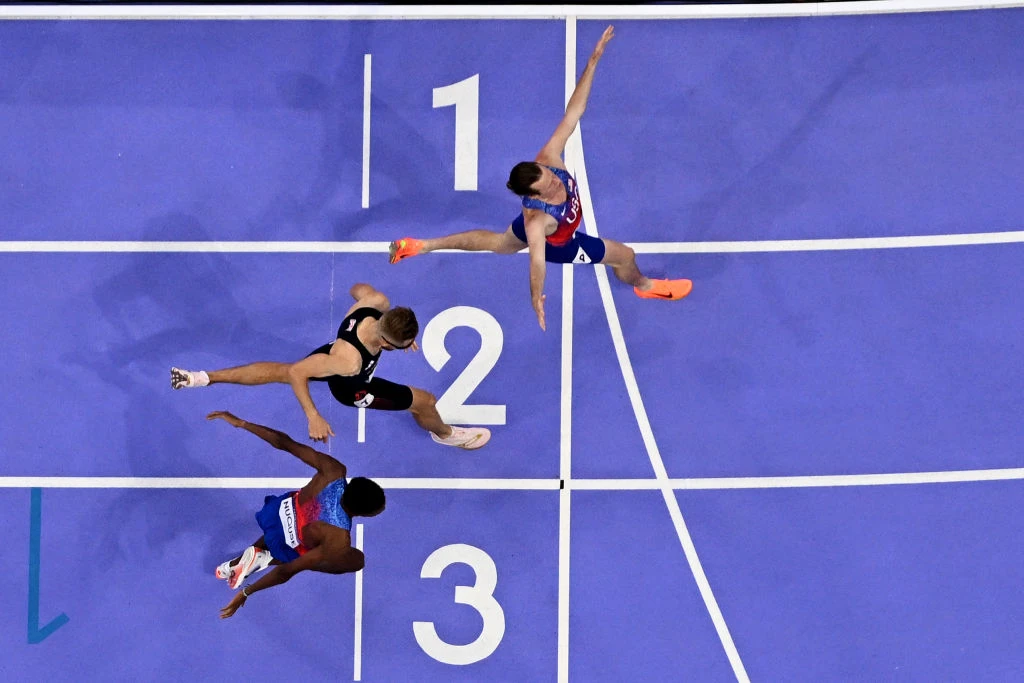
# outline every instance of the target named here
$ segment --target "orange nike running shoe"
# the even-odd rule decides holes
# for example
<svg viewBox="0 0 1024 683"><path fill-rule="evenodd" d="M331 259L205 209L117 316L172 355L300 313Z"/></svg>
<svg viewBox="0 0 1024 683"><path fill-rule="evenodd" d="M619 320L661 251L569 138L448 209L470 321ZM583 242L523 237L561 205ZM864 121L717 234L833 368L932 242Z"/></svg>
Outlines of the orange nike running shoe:
<svg viewBox="0 0 1024 683"><path fill-rule="evenodd" d="M651 289L643 292L634 286L634 291L636 295L642 298L673 300L678 300L684 298L691 292L693 285L691 280L687 279L680 279L676 280L652 280L653 285Z"/></svg>
<svg viewBox="0 0 1024 683"><path fill-rule="evenodd" d="M393 264L408 257L414 256L419 254L423 246L423 241L406 237L391 242L389 248L389 263Z"/></svg>

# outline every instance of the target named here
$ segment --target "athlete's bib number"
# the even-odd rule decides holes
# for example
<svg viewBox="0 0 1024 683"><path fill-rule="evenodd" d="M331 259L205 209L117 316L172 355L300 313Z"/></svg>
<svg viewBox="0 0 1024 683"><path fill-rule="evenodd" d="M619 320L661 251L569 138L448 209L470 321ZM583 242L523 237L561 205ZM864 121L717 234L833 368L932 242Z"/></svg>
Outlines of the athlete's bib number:
<svg viewBox="0 0 1024 683"><path fill-rule="evenodd" d="M500 644L505 631L505 619L503 609L493 596L497 583L497 573L494 561L486 552L477 547L465 544L453 544L439 548L426 559L421 570L421 578L439 578L446 567L456 563L466 564L474 570L476 580L473 586L456 586L454 602L470 606L480 614L483 624L481 632L475 640L467 644L453 644L443 641L438 635L433 622L417 621L413 623L414 634L417 642L426 654L440 662L452 665L466 665L481 661L492 654Z"/></svg>
<svg viewBox="0 0 1024 683"><path fill-rule="evenodd" d="M296 514L292 498L290 497L283 500L279 508L279 518L283 528L285 541L289 547L295 548L299 546L299 542Z"/></svg>

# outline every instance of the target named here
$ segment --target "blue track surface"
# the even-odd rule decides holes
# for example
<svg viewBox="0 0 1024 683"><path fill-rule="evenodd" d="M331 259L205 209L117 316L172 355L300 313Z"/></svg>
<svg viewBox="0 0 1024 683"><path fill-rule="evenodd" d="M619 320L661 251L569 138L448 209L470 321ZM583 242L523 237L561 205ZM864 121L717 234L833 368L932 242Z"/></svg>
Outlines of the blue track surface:
<svg viewBox="0 0 1024 683"><path fill-rule="evenodd" d="M466 402L505 407L488 447L471 453L435 446L407 415L367 413L364 443L357 443L357 414L314 385L313 397L337 434L329 448L354 474L390 479L535 479L551 490L390 489L387 512L365 523L361 669L363 681L555 681L558 657L559 539L570 528L568 672L572 681L736 679L660 490L572 490L571 511L560 527L561 398L571 388L571 479L651 480L652 461L627 391L594 268L573 271L572 383L562 386L562 270L548 267L547 333L540 332L530 307L526 256L440 253L389 266L383 253L85 253L0 253L0 337L7 390L0 394L0 477L304 478L303 464L203 415L220 408L302 437L307 423L287 386L171 392L169 366L214 369L260 360L294 361L333 337L354 282L370 282L416 312L423 329L460 305L494 318L501 331L500 355ZM534 156L563 112L564 21L306 21L2 22L0 28L0 231L1 240L289 241L377 242L509 225L519 204L503 187L511 164ZM960 234L1022 230L1024 10L878 16L621 22L601 62L582 128L589 192L602 236L629 242L737 241ZM612 277L612 299L658 453L670 478L769 477L1021 468L1024 310L1019 283L1024 246L1013 244L871 250L638 255L646 274L693 278L695 291L679 304L640 300ZM743 665L752 680L1018 680L1023 663L1022 481L673 492ZM259 677L347 681L353 673L354 578L307 574L257 596L228 622L216 618L230 594L211 571L259 535L252 516L269 489L43 488L33 526L31 480L0 489L0 520L10 537L0 548L0 674L13 680L170 680L231 679L259 664ZM493 561L504 630L492 654L468 665L443 664L416 640L413 622L432 622L443 642L469 644L487 623L477 608L452 599L486 573L486 565L450 564L438 579L420 577L425 560L440 548L474 546ZM432 90L479 74L479 190L453 190L454 108L432 105ZM478 354L482 336L464 325L441 336L452 360L436 371L422 354L385 353L378 376L443 394ZM363 64L372 52L370 208L361 205ZM577 63L582 67L606 22L577 23Z"/></svg>

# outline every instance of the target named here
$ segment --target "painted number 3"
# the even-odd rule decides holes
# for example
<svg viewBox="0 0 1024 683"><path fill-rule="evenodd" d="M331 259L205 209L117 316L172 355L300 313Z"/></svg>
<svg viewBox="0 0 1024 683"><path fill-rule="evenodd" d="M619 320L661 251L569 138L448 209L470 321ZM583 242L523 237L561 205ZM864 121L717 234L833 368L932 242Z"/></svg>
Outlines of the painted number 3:
<svg viewBox="0 0 1024 683"><path fill-rule="evenodd" d="M468 665L483 660L494 652L502 640L505 630L505 616L502 608L493 595L497 582L497 570L493 559L484 551L477 547L465 544L453 544L439 548L428 556L421 569L421 578L440 578L445 568L458 562L472 567L476 579L473 586L457 586L455 590L455 603L471 606L482 616L483 626L479 636L469 644L455 645L443 641L438 635L433 622L413 622L414 634L417 642L424 652L437 661L451 665Z"/></svg>

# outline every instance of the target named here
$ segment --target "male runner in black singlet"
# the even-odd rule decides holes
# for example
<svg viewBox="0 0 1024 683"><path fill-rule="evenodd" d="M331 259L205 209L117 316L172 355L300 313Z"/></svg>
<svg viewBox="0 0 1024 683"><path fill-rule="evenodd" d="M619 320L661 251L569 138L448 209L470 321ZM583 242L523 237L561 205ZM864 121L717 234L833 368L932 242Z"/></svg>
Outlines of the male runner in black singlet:
<svg viewBox="0 0 1024 683"><path fill-rule="evenodd" d="M436 398L428 392L374 377L381 350L419 350L415 340L419 330L414 313L408 308L400 307L392 309L386 296L368 284L358 283L349 290L356 302L348 311L339 328L336 341L320 347L296 363L258 362L238 367L207 372L171 368L171 384L174 389L201 387L216 383L250 384L285 383L291 386L308 419L310 439L324 442L335 433L319 413L310 394L308 381L326 381L333 396L344 405L382 410L409 411L420 426L430 432L434 442L466 449L476 449L487 443L491 433L485 428L462 428L445 424L436 409Z"/></svg>

